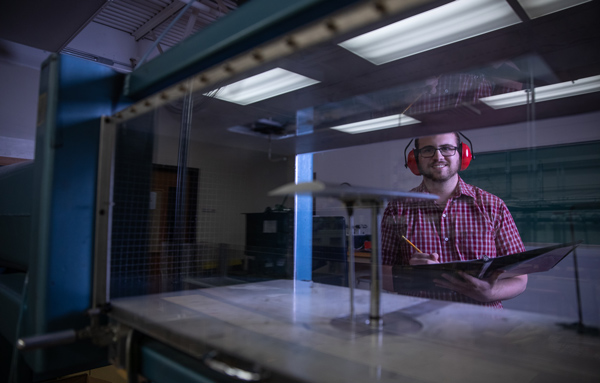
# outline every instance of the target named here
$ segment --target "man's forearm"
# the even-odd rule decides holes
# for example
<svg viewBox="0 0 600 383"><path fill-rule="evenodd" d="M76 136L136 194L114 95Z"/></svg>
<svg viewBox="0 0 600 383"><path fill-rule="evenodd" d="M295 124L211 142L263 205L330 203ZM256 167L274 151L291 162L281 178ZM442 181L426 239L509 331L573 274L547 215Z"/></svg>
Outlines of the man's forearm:
<svg viewBox="0 0 600 383"><path fill-rule="evenodd" d="M485 279L479 279L463 272L458 272L458 276L454 276L447 274L442 274L443 279L435 279L434 281L437 286L450 289L469 297L480 302L490 302L509 299L516 297L525 290L527 282L527 276L523 275L515 277L500 279L500 273L496 273L490 277Z"/></svg>
<svg viewBox="0 0 600 383"><path fill-rule="evenodd" d="M527 284L528 276L526 275L517 276L503 279L498 279L494 285L492 292L492 296L490 301L505 300L513 298L519 295L525 291Z"/></svg>

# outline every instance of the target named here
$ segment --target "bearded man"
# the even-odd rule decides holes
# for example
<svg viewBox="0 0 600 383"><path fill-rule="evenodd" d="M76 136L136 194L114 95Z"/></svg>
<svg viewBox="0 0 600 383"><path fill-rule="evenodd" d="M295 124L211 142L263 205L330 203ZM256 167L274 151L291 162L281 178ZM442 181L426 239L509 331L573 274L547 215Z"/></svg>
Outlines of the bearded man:
<svg viewBox="0 0 600 383"><path fill-rule="evenodd" d="M447 133L415 139L414 158L419 171L413 173L422 175L422 183L411 191L438 195L438 200L418 201L395 200L388 203L382 219L382 249L383 265L418 265L471 260L486 257L490 258L523 252L525 249L513 219L506 205L499 197L464 182L458 174L468 148L463 147L459 133ZM527 283L527 275L501 278L501 272L494 273L487 278L479 279L463 272L443 274L441 279L434 280L440 291L412 291L407 294L428 298L478 304L502 309L501 301L515 297L525 290Z"/></svg>

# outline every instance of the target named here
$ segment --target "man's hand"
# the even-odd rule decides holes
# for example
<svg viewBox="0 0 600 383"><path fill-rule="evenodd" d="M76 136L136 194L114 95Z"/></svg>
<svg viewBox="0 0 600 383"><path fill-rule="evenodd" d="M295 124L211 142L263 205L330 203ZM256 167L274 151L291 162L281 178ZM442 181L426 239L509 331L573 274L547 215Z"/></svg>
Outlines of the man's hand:
<svg viewBox="0 0 600 383"><path fill-rule="evenodd" d="M479 279L461 271L458 271L456 276L446 274L442 274L443 280L435 279L434 282L437 286L452 290L481 302L489 302L513 298L524 291L527 283L527 276L523 275L515 277L503 279L499 279L503 272L502 271L494 272L490 277L483 279Z"/></svg>
<svg viewBox="0 0 600 383"><path fill-rule="evenodd" d="M432 264L439 263L439 255L436 253L421 253L417 252L412 254L410 259L409 262L410 265L415 265Z"/></svg>

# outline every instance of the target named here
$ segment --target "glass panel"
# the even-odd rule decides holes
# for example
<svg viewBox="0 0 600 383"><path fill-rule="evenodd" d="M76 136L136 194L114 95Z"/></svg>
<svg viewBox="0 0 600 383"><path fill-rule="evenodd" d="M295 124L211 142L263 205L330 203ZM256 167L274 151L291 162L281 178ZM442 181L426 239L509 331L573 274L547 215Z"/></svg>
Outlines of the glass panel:
<svg viewBox="0 0 600 383"><path fill-rule="evenodd" d="M292 279L294 274L293 197L269 197L267 192L293 180L293 161L286 144L307 140L313 147L332 136L342 139L327 141L328 150L314 153L315 179L338 185L363 186L395 190L410 190L421 182L403 167L409 139L396 140L394 135L405 135L408 128L414 135L448 131L459 126L470 139L475 158L467 170L460 173L464 180L505 200L527 249L583 239L582 262L586 263L587 246L598 245L595 204L598 199L598 137L590 137L593 113L534 122L532 103L512 110L493 110L480 99L530 88L529 79L545 85L546 68L539 76L534 69L541 67L538 56L525 56L455 73L444 74L402 86L396 86L313 107L313 129L302 135L295 133L296 121L275 108L245 107L246 114L262 113L266 118L254 121L235 112L238 106L198 94L193 95L191 128L183 165L181 159L184 100L175 102L120 126L115 175L115 215L113 240L112 281L113 297L275 279ZM371 243L371 210L356 209L352 228L346 207L338 199L314 198L312 240L313 281L349 287L347 256L352 232L360 265L355 286L368 281L368 256ZM551 272L531 276L529 289L521 297L505 303L510 307L562 314L575 312L574 284L569 276L568 286L537 290L535 286L557 273L565 276L572 267L567 259ZM351 134L328 129L348 123L385 116L394 113L413 117L419 124L358 134ZM560 294L565 307L541 304L539 294ZM594 283L586 294L592 317L598 317ZM496 121L511 122L497 127L470 129ZM561 101L547 102L557 107ZM376 143L358 145L363 140ZM247 123L235 125L236 119ZM540 103L537 112L545 110ZM184 185L185 193L177 192Z"/></svg>
<svg viewBox="0 0 600 383"><path fill-rule="evenodd" d="M182 119L185 100L180 100L169 104L153 112L119 125L115 159L113 224L112 231L111 294L113 298L135 295L166 292L279 278L291 279L293 271L293 198L268 197L267 193L278 186L293 181L293 160L279 155L268 157L267 153L209 143L211 137L204 129L204 122L193 117L189 135ZM212 100L195 95L191 106L196 114ZM182 134L188 135L188 140L181 141ZM182 150L187 143L187 156Z"/></svg>
<svg viewBox="0 0 600 383"><path fill-rule="evenodd" d="M529 274L526 290L515 297L483 303L498 309L502 304L512 319L524 317L519 313L543 314L544 323L600 325L599 263L600 135L597 126L600 91L543 100L550 85L574 83L597 75L593 58L583 63L556 58L565 51L535 52L511 43L520 30L512 28L377 66L338 47L346 35L231 77L224 85L279 67L320 82L244 106L212 97L220 91L217 86L195 92L191 100L191 125L187 133L183 101L172 101L152 113L121 125L115 169L115 215L113 227L112 298L168 293L147 299L160 307L167 300L182 317L215 316L229 325L245 325L244 318L226 316L215 301L231 303L232 312L251 317L250 323L273 323L261 316L264 308L285 325L303 324L340 340L370 334L371 328L358 335L338 332L348 323L331 324L352 314L367 315L372 307L370 289L381 282L384 291L381 308L391 331L418 331L420 324L400 326L399 311L423 303L420 298L476 304L485 297L464 296L446 288L432 294L408 293L394 277L415 252L438 253L443 263L491 258L581 240L579 247L547 271ZM441 167L461 156L465 162L467 144L473 158L468 167L458 173L464 182L501 198L493 207L473 203L483 193L472 188L474 195L455 197L473 216L452 210L453 202L427 205L420 225L404 219L382 228L383 241L373 234L382 220L376 217L395 197L372 198L353 205L339 196L315 196L306 208L298 208L294 196L270 195L275 188L294 182L297 155L312 155L313 187L362 188L408 192L423 182L407 168L415 138L462 131L462 149L454 156L437 159ZM371 264L376 248L391 234L396 242L395 254L383 254L383 279L374 281ZM518 234L511 242L499 228L499 221L510 222L503 203L514 220ZM461 306L450 313L463 320L463 314L475 323L485 312ZM166 309L156 320L170 325L170 340L184 339ZM498 108L494 96L523 95L523 103ZM589 23L588 17L575 7L563 12ZM309 269L311 283L299 283L296 271ZM117 304L143 308L142 301L117 300ZM554 17L553 26L565 31L567 21ZM520 36L523 47L535 45L528 38ZM198 314L200 304L216 312ZM243 349L240 356L252 359L252 351ZM444 341L454 345L456 341L450 334ZM282 337L300 332L296 326ZM296 371L303 380L315 378ZM423 172L436 172L421 163ZM381 124L377 130L358 130ZM299 237L312 239L299 244ZM481 270L480 278L491 277ZM356 259L349 258L353 247Z"/></svg>

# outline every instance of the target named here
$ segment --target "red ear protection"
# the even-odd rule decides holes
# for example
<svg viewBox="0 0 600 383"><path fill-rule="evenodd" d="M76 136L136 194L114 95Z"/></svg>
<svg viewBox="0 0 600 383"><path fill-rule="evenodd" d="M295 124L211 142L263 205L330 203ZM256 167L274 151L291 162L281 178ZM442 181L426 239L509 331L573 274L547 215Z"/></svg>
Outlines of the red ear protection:
<svg viewBox="0 0 600 383"><path fill-rule="evenodd" d="M420 174L418 167L417 161L415 155L414 150L411 150L408 155L405 165L405 167L409 168L413 174L419 176Z"/></svg>
<svg viewBox="0 0 600 383"><path fill-rule="evenodd" d="M462 171L467 169L471 161L474 157L472 151L468 145L461 142L458 147L461 157L461 166L460 170ZM412 142L412 138L405 149L405 167L409 168L413 174L419 176L420 174L418 167L417 159L413 150L412 149L406 157L406 151ZM469 139L461 133L458 133L463 137L471 143Z"/></svg>
<svg viewBox="0 0 600 383"><path fill-rule="evenodd" d="M467 169L470 163L473 158L472 152L470 148L467 144L463 143L460 144L461 150L461 166L460 170L462 171Z"/></svg>

